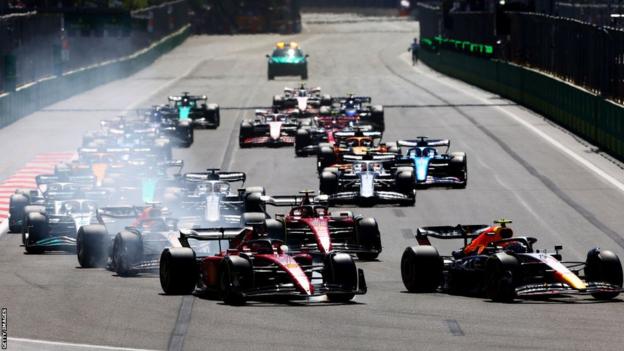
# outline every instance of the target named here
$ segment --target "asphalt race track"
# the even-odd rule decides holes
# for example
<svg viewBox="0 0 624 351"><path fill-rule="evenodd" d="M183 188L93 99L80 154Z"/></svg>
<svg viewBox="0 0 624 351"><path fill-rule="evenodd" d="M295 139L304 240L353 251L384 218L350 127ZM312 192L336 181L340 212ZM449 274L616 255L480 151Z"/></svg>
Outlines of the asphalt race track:
<svg viewBox="0 0 624 351"><path fill-rule="evenodd" d="M539 237L538 248L549 248L562 243L564 259L584 261L587 250L596 246L611 249L624 259L624 169L592 150L591 146L545 121L542 117L491 94L443 76L421 64L411 67L406 49L418 30L417 23L389 18L366 21L350 15L306 15L304 32L297 36L257 35L193 37L140 73L84 93L46 108L0 131L0 177L5 180L41 153L74 151L85 131L97 128L99 120L136 108L165 102L167 95L187 91L206 94L222 107L221 128L196 132L193 147L175 151L174 158L184 159L187 171L215 167L248 172L248 185L264 185L270 194L292 194L303 189L319 189L313 158L295 158L293 149L238 149L238 124L257 107L269 105L273 95L300 82L294 77L267 81L265 56L277 40L297 40L310 57L309 86L319 86L332 95L351 93L373 96L373 102L386 105L386 141L421 136L451 138L451 150L468 153L469 183L465 190L419 190L415 207L379 207L354 210L378 218L384 249L379 261L358 264L365 270L369 292L351 304L340 305L323 303L301 304L251 303L244 307L231 307L211 299L162 295L157 276L144 275L125 279L103 269L80 269L74 254L25 255L18 234L3 234L0 238L0 306L8 308L8 350L70 350L99 349L92 345L146 349L195 350L483 350L621 350L624 344L622 297L606 304L586 297L498 304L480 298L430 294L407 294L400 278L399 261L405 246L416 244L413 235L417 226L430 225L489 223L496 218L512 218L514 231ZM461 246L460 242L438 243L441 254Z"/></svg>

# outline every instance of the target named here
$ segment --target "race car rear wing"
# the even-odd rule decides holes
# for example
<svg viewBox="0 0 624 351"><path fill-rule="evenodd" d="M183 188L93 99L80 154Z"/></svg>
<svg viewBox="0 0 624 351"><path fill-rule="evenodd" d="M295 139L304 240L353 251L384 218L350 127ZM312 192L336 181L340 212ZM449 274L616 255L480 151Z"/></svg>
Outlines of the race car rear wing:
<svg viewBox="0 0 624 351"><path fill-rule="evenodd" d="M382 133L378 131L360 130L356 131L339 131L334 133L334 137L338 138L342 138L358 136L362 136L374 138L380 138L382 137Z"/></svg>
<svg viewBox="0 0 624 351"><path fill-rule="evenodd" d="M343 155L342 157L345 162L355 162L365 160L370 160L382 162L391 162L396 160L398 154L390 153L372 153L364 155Z"/></svg>
<svg viewBox="0 0 624 351"><path fill-rule="evenodd" d="M398 146L411 147L445 147L450 148L450 139L430 139L427 137L417 137L417 139L411 140L398 140L397 143Z"/></svg>
<svg viewBox="0 0 624 351"><path fill-rule="evenodd" d="M373 99L369 96L345 96L343 97L332 97L332 103L340 103L345 102L349 100L353 100L356 103L371 103Z"/></svg>
<svg viewBox="0 0 624 351"><path fill-rule="evenodd" d="M133 206L108 206L106 207L101 207L97 209L96 217L99 219L102 217L106 217L119 219L136 218L140 214L141 210L140 208Z"/></svg>
<svg viewBox="0 0 624 351"><path fill-rule="evenodd" d="M416 239L420 245L431 245L428 238L429 237L440 239L464 239L464 246L468 245L468 240L476 237L484 230L490 227L488 224L477 224L465 225L459 224L456 226L436 226L422 227L417 229Z"/></svg>
<svg viewBox="0 0 624 351"><path fill-rule="evenodd" d="M242 236L250 228L244 227L246 228L194 228L180 229L179 234L180 232L179 238L180 244L184 247L191 247L188 240L192 239L204 241L217 241L219 245L219 252L223 251L222 250L221 244L223 240L232 240Z"/></svg>
<svg viewBox="0 0 624 351"><path fill-rule="evenodd" d="M261 196L261 201L268 205L277 206L297 206L301 205L306 200L306 204L313 205L323 205L327 204L329 199L327 195L318 195L311 198L307 193L302 195L286 195L266 196L268 195Z"/></svg>
<svg viewBox="0 0 624 351"><path fill-rule="evenodd" d="M50 184L55 183L66 183L91 184L95 184L96 180L95 176L88 175L78 176L68 176L46 175L36 175L35 179L37 186Z"/></svg>
<svg viewBox="0 0 624 351"><path fill-rule="evenodd" d="M240 182L244 183L246 180L246 174L243 172L235 172L221 171L217 169L207 169L207 172L200 172L184 173L184 179L190 181L220 180L230 182Z"/></svg>
<svg viewBox="0 0 624 351"><path fill-rule="evenodd" d="M207 100L207 96L205 95L200 96L198 95L188 95L188 93L184 92L182 93L185 95L181 96L170 96L169 95L168 100L174 102L182 101L183 98L187 98L189 100L194 100L192 101L201 100Z"/></svg>

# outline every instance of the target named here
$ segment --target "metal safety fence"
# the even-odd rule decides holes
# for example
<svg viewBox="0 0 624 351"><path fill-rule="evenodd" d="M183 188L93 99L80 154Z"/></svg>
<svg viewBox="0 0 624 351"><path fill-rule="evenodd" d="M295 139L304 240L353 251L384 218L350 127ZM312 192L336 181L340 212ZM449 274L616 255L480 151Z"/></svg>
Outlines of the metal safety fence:
<svg viewBox="0 0 624 351"><path fill-rule="evenodd" d="M159 40L189 23L189 11L188 0L177 0L133 12L116 9L61 9L43 13L33 12L0 16L0 91L13 91L17 87L46 78L126 56Z"/></svg>
<svg viewBox="0 0 624 351"><path fill-rule="evenodd" d="M444 38L446 43L469 42L475 44L493 45L493 53L491 57L539 70L576 85L609 99L624 103L624 30L598 26L573 19L534 13L511 12L499 13L471 12L444 13L442 8L418 3L418 18L420 22L421 38L431 39L435 37ZM461 48L457 45L447 46L448 49Z"/></svg>

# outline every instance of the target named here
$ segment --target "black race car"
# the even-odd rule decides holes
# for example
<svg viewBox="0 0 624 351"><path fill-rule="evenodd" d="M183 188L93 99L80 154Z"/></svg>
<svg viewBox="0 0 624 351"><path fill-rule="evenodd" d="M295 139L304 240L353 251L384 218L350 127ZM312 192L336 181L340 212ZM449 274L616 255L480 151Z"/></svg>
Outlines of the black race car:
<svg viewBox="0 0 624 351"><path fill-rule="evenodd" d="M606 300L615 298L622 291L623 275L620 260L613 252L596 248L589 251L585 262L563 262L560 254L561 246L555 246L554 252L550 253L544 250L534 250L533 246L538 239L530 237L514 237L512 229L506 226L512 221L500 220L493 225L467 225L428 227L418 228L416 236L419 245L406 248L401 259L401 272L403 283L409 292L433 292L439 289L454 294L485 296L495 301L509 302L515 299L540 298L548 298L561 295L588 294L597 299ZM462 239L465 245L448 256L441 256L429 241L429 237L441 239Z"/></svg>
<svg viewBox="0 0 624 351"><path fill-rule="evenodd" d="M174 145L182 147L190 147L194 140L194 129L191 120L187 119L180 119L178 111L175 108L168 105L158 105L152 107L152 109L144 113L145 120L153 125L157 125L163 135L169 138Z"/></svg>
<svg viewBox="0 0 624 351"><path fill-rule="evenodd" d="M194 126L215 129L219 127L220 123L220 109L218 105L214 103L207 104L207 96L201 96L191 95L187 92L183 92L181 96L169 96L168 100L172 103L178 114L178 119L181 121L190 120Z"/></svg>

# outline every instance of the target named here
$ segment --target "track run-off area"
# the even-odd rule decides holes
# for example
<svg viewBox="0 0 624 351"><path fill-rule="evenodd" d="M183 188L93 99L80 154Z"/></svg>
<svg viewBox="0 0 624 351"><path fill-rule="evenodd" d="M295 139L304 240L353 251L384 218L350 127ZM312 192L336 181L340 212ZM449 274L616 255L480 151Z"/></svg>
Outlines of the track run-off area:
<svg viewBox="0 0 624 351"><path fill-rule="evenodd" d="M592 147L534 113L497 96L446 77L421 64L412 66L406 49L418 32L418 22L392 18L305 14L303 33L290 36L271 35L195 36L138 73L59 102L0 130L0 184L0 207L5 207L6 187L30 174L27 168L75 152L85 132L98 128L100 120L165 102L167 97L185 91L206 96L222 106L221 125L217 130L196 130L192 148L174 150L174 158L185 160L185 171L200 171L210 167L247 172L247 185L262 185L273 195L295 194L302 189L319 189L314 158L295 158L293 148L238 148L238 128L242 119L252 117L254 108L270 105L272 96L301 82L295 77L267 81L265 56L278 40L297 41L310 57L308 87L320 86L325 94L340 95L350 93L373 96L373 103L386 105L386 141L422 136L451 139L451 151L467 152L469 180L466 190L419 189L414 207L352 208L353 212L375 217L381 228L383 251L377 262L356 262L365 271L369 292L349 304L311 303L251 303L242 307L225 306L220 300L163 295L156 275L144 274L124 279L105 269L80 269L75 254L25 255L20 235L3 232L0 237L0 307L8 309L8 350L114 350L120 348L186 350L486 350L620 350L624 344L622 297L606 303L587 297L561 298L545 301L521 301L510 304L494 303L482 298L435 294L408 294L401 281L399 263L404 247L415 244L415 228L428 225L485 224L502 217L512 219L515 233L539 238L536 248L551 249L561 243L565 260L584 261L587 251L594 247L608 248L624 258L624 169ZM462 246L459 240L434 243L443 255Z"/></svg>

